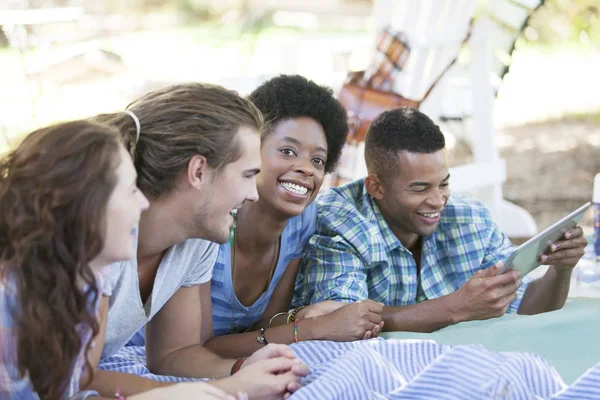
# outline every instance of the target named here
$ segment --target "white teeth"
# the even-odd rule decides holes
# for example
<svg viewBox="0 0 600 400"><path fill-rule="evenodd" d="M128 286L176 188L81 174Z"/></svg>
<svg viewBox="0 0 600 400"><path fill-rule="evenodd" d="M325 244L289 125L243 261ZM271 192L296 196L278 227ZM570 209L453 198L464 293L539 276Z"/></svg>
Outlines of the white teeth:
<svg viewBox="0 0 600 400"><path fill-rule="evenodd" d="M425 216L427 218L436 218L438 217L440 213L438 212L436 213L432 213L426 214L428 213L422 213L421 215Z"/></svg>
<svg viewBox="0 0 600 400"><path fill-rule="evenodd" d="M305 187L289 182L281 182L281 185L286 189L293 193L300 195L303 195L307 193L308 189Z"/></svg>

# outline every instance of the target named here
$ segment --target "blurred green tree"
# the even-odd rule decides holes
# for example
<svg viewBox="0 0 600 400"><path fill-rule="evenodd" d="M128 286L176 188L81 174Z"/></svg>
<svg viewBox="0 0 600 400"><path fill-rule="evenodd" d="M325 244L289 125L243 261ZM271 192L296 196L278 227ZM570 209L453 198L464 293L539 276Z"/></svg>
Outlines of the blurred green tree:
<svg viewBox="0 0 600 400"><path fill-rule="evenodd" d="M553 43L564 41L577 41L585 44L590 43L600 46L600 0L546 0L545 4L534 14L529 22L529 28L525 33L525 40L530 42Z"/></svg>

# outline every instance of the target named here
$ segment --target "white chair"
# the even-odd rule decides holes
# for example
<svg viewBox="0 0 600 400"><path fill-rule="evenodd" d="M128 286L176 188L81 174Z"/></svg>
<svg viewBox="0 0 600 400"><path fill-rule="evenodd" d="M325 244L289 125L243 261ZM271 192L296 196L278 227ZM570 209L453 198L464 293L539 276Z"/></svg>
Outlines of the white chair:
<svg viewBox="0 0 600 400"><path fill-rule="evenodd" d="M461 96L465 91L452 85L448 77L456 76L464 66L455 65L435 88L421 106L421 110L435 120L447 118L444 99L449 98L456 99L452 110L462 118L472 116L472 131L473 163L451 169L453 191L471 194L485 203L494 215L501 229L510 237L529 237L537 233L537 227L529 212L502 198L502 184L506 179L506 166L495 144L495 131L493 121L493 105L498 85L509 65L514 43L524 27L530 14L541 4L543 0L487 0L478 12L468 44L470 52L470 73L461 79L467 80L471 98ZM374 0L374 35L387 25L391 25L395 30L406 33L411 49L410 57L396 80L394 90L407 98L420 99L440 72L460 51L471 20L475 15L479 3L475 0ZM355 177L365 176L366 170L363 158L359 156L361 163L355 170Z"/></svg>

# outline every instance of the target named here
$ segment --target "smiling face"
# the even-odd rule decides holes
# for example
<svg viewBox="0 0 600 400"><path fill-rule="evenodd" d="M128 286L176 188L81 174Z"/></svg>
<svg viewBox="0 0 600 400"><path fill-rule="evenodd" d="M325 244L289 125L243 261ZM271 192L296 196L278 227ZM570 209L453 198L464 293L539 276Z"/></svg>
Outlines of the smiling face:
<svg viewBox="0 0 600 400"><path fill-rule="evenodd" d="M374 195L381 212L391 229L405 246L409 243L414 243L418 237L429 236L435 232L439 223L440 215L450 195L449 184L449 173L445 150L441 150L430 154L401 151L398 156L399 168L399 175L392 177L382 184L383 194L379 196Z"/></svg>
<svg viewBox="0 0 600 400"><path fill-rule="evenodd" d="M229 239L229 231L233 221L231 214L232 210L241 208L245 202L258 200L256 177L260 170L261 159L260 152L260 136L254 129L242 127L237 134L242 154L240 158L218 170L208 167L206 171L206 178L200 192L202 197L195 199L196 217L192 225L195 232L194 237L225 244Z"/></svg>
<svg viewBox="0 0 600 400"><path fill-rule="evenodd" d="M260 174L257 179L257 184L260 202L264 202L277 211L289 217L301 214L304 210L315 198L324 180L328 146L322 126L313 119L305 117L279 121L271 132L263 139L261 150L262 165Z"/></svg>

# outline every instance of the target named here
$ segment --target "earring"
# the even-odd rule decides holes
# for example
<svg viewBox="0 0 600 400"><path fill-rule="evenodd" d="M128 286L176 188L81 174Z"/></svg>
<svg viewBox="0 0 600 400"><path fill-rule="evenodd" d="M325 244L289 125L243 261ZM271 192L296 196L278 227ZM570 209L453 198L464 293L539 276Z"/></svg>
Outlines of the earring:
<svg viewBox="0 0 600 400"><path fill-rule="evenodd" d="M233 223L231 228L234 230L237 226L237 211L231 211L230 214L231 215L233 219Z"/></svg>

